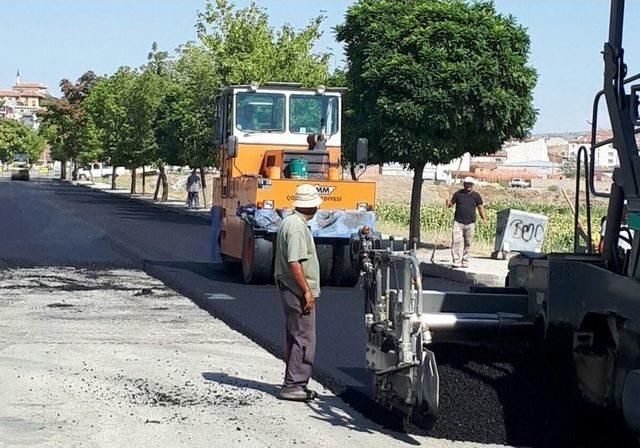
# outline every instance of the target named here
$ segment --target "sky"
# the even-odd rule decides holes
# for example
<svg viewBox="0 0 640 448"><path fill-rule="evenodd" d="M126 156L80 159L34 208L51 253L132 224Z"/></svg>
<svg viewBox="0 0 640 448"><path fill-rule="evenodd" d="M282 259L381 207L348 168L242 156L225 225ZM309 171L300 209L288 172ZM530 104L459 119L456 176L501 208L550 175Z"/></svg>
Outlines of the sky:
<svg viewBox="0 0 640 448"><path fill-rule="evenodd" d="M14 83L16 70L20 69L23 81L46 83L54 95L58 95L60 78L76 79L89 68L99 74L110 74L123 65L137 67L144 63L152 42L157 41L162 49L171 50L188 40L197 40L194 27L197 11L203 8L204 0L0 0L0 15L4 24L0 41L0 88L9 88ZM532 133L579 131L587 129L594 95L602 86L602 47L607 35L609 1L603 0L495 0L499 13L513 15L529 32L531 39L530 63L539 73L538 84L534 93L534 104L540 113ZM345 12L353 0L257 0L258 4L268 10L272 25L278 27L285 23L302 26L322 10L327 17L324 26L324 34L315 51L335 53L330 66L342 65L342 45L336 42L332 28L343 21ZM640 72L640 46L625 48L630 73ZM634 1L627 9L627 23L640 21L640 4ZM250 1L237 0L237 6L246 6Z"/></svg>

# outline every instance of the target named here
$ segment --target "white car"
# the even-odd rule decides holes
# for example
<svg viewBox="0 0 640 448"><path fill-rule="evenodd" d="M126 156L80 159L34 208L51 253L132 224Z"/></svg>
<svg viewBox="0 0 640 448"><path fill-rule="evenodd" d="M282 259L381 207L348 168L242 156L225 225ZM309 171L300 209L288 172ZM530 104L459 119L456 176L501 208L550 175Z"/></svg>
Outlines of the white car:
<svg viewBox="0 0 640 448"><path fill-rule="evenodd" d="M513 188L526 188L530 187L530 183L527 181L521 178L515 178L511 180L510 185Z"/></svg>
<svg viewBox="0 0 640 448"><path fill-rule="evenodd" d="M78 180L90 180L96 178L110 178L113 173L113 167L99 163L94 163L78 169L77 174ZM124 167L116 167L116 176L121 176L119 175L125 174L126 171Z"/></svg>

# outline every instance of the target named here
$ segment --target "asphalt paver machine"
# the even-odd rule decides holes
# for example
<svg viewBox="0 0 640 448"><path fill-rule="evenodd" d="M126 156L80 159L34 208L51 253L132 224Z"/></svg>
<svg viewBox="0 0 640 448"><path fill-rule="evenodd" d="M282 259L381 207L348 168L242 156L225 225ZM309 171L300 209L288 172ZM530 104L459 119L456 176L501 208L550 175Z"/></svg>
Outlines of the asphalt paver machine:
<svg viewBox="0 0 640 448"><path fill-rule="evenodd" d="M590 229L583 233L586 245L577 244L574 253L522 254L510 259L507 286L499 288L476 287L465 293L423 290L419 264L412 249L396 251L386 248L377 236L366 228L352 238L352 255L362 273L365 299L366 349L366 366L374 374L373 395L378 402L401 411L410 418L436 417L438 413L440 380L433 345L439 342L500 346L517 344L542 348L546 359L566 367L558 370L575 386L576 395L583 403L619 412L633 432L640 433L640 159L636 138L640 124L640 84L633 84L640 76L627 77L622 40L625 0L612 0L608 41L604 45L604 88L596 97L594 109L594 127L599 98L605 98L613 133L612 144L619 154L620 166L615 169L609 197L604 247L600 254L592 249ZM625 216L628 225L626 249L620 246L620 232ZM593 169L587 169L587 184L592 193L599 194L593 187ZM599 145L595 141L591 151L597 151ZM580 236L576 225L576 238Z"/></svg>

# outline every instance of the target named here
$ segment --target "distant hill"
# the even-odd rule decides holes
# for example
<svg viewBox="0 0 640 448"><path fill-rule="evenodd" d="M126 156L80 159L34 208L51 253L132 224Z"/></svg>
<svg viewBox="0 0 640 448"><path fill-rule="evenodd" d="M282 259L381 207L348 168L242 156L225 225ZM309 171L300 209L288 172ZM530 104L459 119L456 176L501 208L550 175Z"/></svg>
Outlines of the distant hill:
<svg viewBox="0 0 640 448"><path fill-rule="evenodd" d="M532 134L532 138L546 138L544 139L556 137L563 138L568 140L588 134L590 134L591 130L583 130L585 131L561 132L554 132L544 133Z"/></svg>

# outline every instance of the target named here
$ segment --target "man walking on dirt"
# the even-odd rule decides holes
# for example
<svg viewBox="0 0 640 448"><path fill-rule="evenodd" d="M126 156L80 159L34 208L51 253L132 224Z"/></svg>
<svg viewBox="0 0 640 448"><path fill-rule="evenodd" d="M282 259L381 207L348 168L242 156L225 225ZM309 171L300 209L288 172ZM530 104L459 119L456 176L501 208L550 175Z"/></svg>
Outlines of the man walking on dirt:
<svg viewBox="0 0 640 448"><path fill-rule="evenodd" d="M317 393L307 388L312 371L315 356L316 342L316 326L315 303L320 294L320 269L314 241L307 223L315 214L322 201L315 186L304 184L297 187L293 204L295 211L283 220L277 236L275 263L275 278L284 311L285 323L285 358L286 368L283 386L278 397L285 400L302 401L315 400Z"/></svg>
<svg viewBox="0 0 640 448"><path fill-rule="evenodd" d="M199 192L201 188L201 181L200 177L196 173L196 169L193 169L192 173L187 179L186 187L188 195L187 200L187 204L189 209L199 209Z"/></svg>
<svg viewBox="0 0 640 448"><path fill-rule="evenodd" d="M452 236L452 266L466 268L469 266L469 254L473 241L475 232L476 208L484 224L487 225L487 220L482 198L479 193L474 191L475 181L473 177L466 177L463 182L463 188L454 193L453 197L446 202L447 207L451 207L455 204L455 211Z"/></svg>

